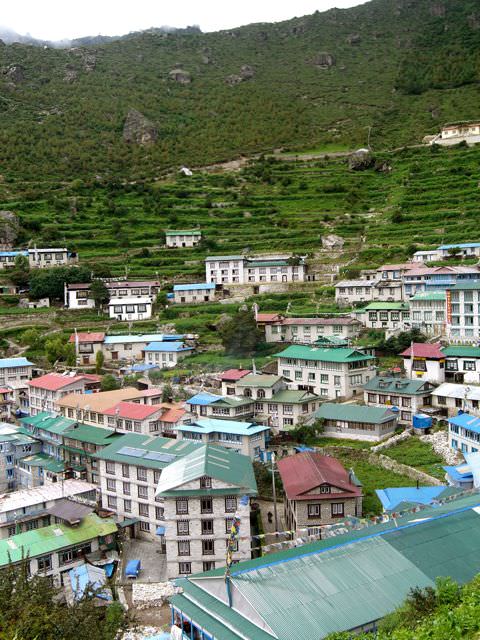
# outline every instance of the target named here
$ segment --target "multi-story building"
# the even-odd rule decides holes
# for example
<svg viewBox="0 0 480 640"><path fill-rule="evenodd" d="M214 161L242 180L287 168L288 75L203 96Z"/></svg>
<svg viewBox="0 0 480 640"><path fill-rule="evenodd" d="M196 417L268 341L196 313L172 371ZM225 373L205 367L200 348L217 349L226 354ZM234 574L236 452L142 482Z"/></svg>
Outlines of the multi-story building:
<svg viewBox="0 0 480 640"><path fill-rule="evenodd" d="M31 416L44 411L53 412L58 401L63 397L71 393L80 394L93 390L100 388L101 377L87 374L77 375L53 373L49 373L29 381L29 404Z"/></svg>
<svg viewBox="0 0 480 640"><path fill-rule="evenodd" d="M461 412L468 413L480 417L480 387L451 383L443 383L432 391L432 405L436 408L441 410L446 416L453 416Z"/></svg>
<svg viewBox="0 0 480 640"><path fill-rule="evenodd" d="M81 502L86 502L95 506L97 499L97 487L82 480L68 479L60 483L51 483L33 488L20 490L3 495L0 499L0 539L4 539L23 532L41 528L51 524L51 516L48 510L59 501L68 498L77 498Z"/></svg>
<svg viewBox="0 0 480 640"><path fill-rule="evenodd" d="M96 363L96 355L99 351L103 351L103 345L105 338L105 333L101 332L77 332L74 334L70 335L69 342L75 345L77 364L84 365L91 365Z"/></svg>
<svg viewBox="0 0 480 640"><path fill-rule="evenodd" d="M192 355L194 351L193 347L188 345L181 341L175 342L163 341L165 342L152 342L145 347L144 352L144 361L146 365L155 365L161 369L174 367L187 356Z"/></svg>
<svg viewBox="0 0 480 640"><path fill-rule="evenodd" d="M374 357L352 348L333 348L327 349L296 345L289 347L275 356L278 360L278 371L285 378L293 382L299 389L314 393L322 399L335 399L342 398L347 399L362 392L363 385L367 383L375 374L373 365Z"/></svg>
<svg viewBox="0 0 480 640"><path fill-rule="evenodd" d="M0 251L0 269L2 269L15 266L15 261L18 256L23 256L28 258L30 268L45 268L69 264L77 261L77 255L65 248L44 248L40 249L35 247L27 250L20 250Z"/></svg>
<svg viewBox="0 0 480 640"><path fill-rule="evenodd" d="M250 398L239 397L230 395L224 396L217 395L205 392L200 392L187 400L186 403L194 417L219 418L226 420L237 420L240 418L246 419L253 416L254 412L254 400Z"/></svg>
<svg viewBox="0 0 480 640"><path fill-rule="evenodd" d="M0 422L10 421L12 416L12 409L14 402L14 391L7 387L0 387Z"/></svg>
<svg viewBox="0 0 480 640"><path fill-rule="evenodd" d="M149 280L147 281L104 281L111 298L122 298L126 299L131 298L148 297L152 304L155 300L157 295L161 287L160 282L155 280ZM77 309L94 308L95 302L91 295L89 283L74 283L65 285L64 296L64 304L70 309Z"/></svg>
<svg viewBox="0 0 480 640"><path fill-rule="evenodd" d="M244 255L232 255L230 256L210 256L205 258L206 272L206 282L212 282L218 284L241 284L301 282L306 279L306 266L303 258L284 255L277 255L248 257Z"/></svg>
<svg viewBox="0 0 480 640"><path fill-rule="evenodd" d="M211 282L209 283L178 284L173 286L173 299L176 304L195 304L213 301L217 298L215 294L216 288L216 284Z"/></svg>
<svg viewBox="0 0 480 640"><path fill-rule="evenodd" d="M358 279L356 280L343 280L335 284L335 301L340 306L348 306L360 302L369 302L375 299L373 293L374 293L376 282L373 280Z"/></svg>
<svg viewBox="0 0 480 640"><path fill-rule="evenodd" d="M320 338L339 338L345 340L351 340L357 337L362 329L362 323L355 319L350 317L331 317L327 318L285 318L277 322L265 326L265 337L267 343L280 342L307 344L313 344Z"/></svg>
<svg viewBox="0 0 480 640"><path fill-rule="evenodd" d="M323 403L315 414L315 418L323 420L323 432L327 437L371 441L378 441L393 435L397 425L397 414L389 408L362 406L349 403Z"/></svg>
<svg viewBox="0 0 480 640"><path fill-rule="evenodd" d="M403 358L403 364L407 378L424 380L434 384L442 384L445 380L445 363L446 357L441 348L439 343L430 344L428 343L414 343L399 355Z"/></svg>
<svg viewBox="0 0 480 640"><path fill-rule="evenodd" d="M39 530L35 529L14 535L7 539L0 540L0 568L5 567L11 563L27 562L29 575L41 574L48 577L52 577L57 584L63 584L70 570L85 563L85 556L103 550L114 548L117 525L110 519L101 518L95 514L91 513L83 518L80 523L73 526L63 523L56 523Z"/></svg>
<svg viewBox="0 0 480 640"><path fill-rule="evenodd" d="M235 395L250 398L256 401L271 399L275 393L286 388L287 385L281 376L272 374L258 374L249 372L247 375L241 376L234 383ZM229 390L233 384L231 381L222 380L222 395L226 396L230 395Z"/></svg>
<svg viewBox="0 0 480 640"><path fill-rule="evenodd" d="M426 292L444 292L447 288L451 288L457 283L466 283L480 279L480 272L476 266L443 266L430 268L422 266L407 271L403 276L403 286L405 299L407 300L413 295Z"/></svg>
<svg viewBox="0 0 480 640"><path fill-rule="evenodd" d="M370 329L391 330L402 330L409 326L410 320L409 305L401 302L372 302L363 309L353 312L357 319L361 321L364 326Z"/></svg>
<svg viewBox="0 0 480 640"><path fill-rule="evenodd" d="M445 380L449 382L473 384L480 384L480 347L476 346L450 345L441 349L446 358L445 367Z"/></svg>
<svg viewBox="0 0 480 640"><path fill-rule="evenodd" d="M24 458L28 457L33 453L41 452L41 443L37 441L33 438L23 433L19 427L10 424L0 423L0 491L3 492L15 489L20 484L19 477L18 466Z"/></svg>
<svg viewBox="0 0 480 640"><path fill-rule="evenodd" d="M199 244L202 238L202 234L200 230L197 229L193 230L169 230L165 232L166 240L166 246L172 248L178 248L193 247Z"/></svg>
<svg viewBox="0 0 480 640"><path fill-rule="evenodd" d="M452 254L463 257L468 258L476 257L480 257L480 242L472 242L474 243L469 243L447 244L439 246L437 250L440 253L441 259L450 257Z"/></svg>
<svg viewBox="0 0 480 640"><path fill-rule="evenodd" d="M273 396L267 400L256 399L254 406L254 415L255 419L260 419L266 422L273 429L277 431L288 431L301 424L306 422L320 404L320 398L316 395L304 390L284 389L273 394Z"/></svg>
<svg viewBox="0 0 480 640"><path fill-rule="evenodd" d="M128 434L123 436L97 454L103 507L112 511L125 520L138 519L138 536L153 541L158 541L164 547L165 525L163 498L155 495L156 489L163 471L168 465L200 447L197 443L156 436L149 436L137 434Z"/></svg>
<svg viewBox="0 0 480 640"><path fill-rule="evenodd" d="M157 489L157 496L163 499L165 512L167 575L169 579L181 575L188 575L197 571L214 569L225 565L229 538L234 518L239 518L240 534L232 551L233 561L251 558L250 527L250 496L256 495L257 488L251 459L227 449L209 445L204 445L169 465L162 473Z"/></svg>
<svg viewBox="0 0 480 640"><path fill-rule="evenodd" d="M270 427L253 422L239 422L228 420L206 418L194 420L189 424L177 428L177 439L189 440L206 444L217 444L233 450L256 460L260 460L260 453L265 450Z"/></svg>
<svg viewBox="0 0 480 640"><path fill-rule="evenodd" d="M441 291L431 291L433 292L418 293L412 296L409 301L410 309L410 323L412 328L416 328L426 335L431 336L439 336L445 334L446 314L446 293Z"/></svg>
<svg viewBox="0 0 480 640"><path fill-rule="evenodd" d="M32 373L33 363L24 357L15 357L11 358L6 358L0 359L0 386L8 386L12 383L16 383L25 382L31 379Z"/></svg>
<svg viewBox="0 0 480 640"><path fill-rule="evenodd" d="M107 420L105 417L105 412L110 409L117 406L119 402L133 402L141 404L149 404L156 405L161 404L162 393L161 389L152 389L140 390L134 387L124 387L120 389L92 394L70 394L59 399L56 404L56 410L66 417L82 422L96 426L110 426L115 429L115 422L113 417ZM119 428L123 427L120 423Z"/></svg>
<svg viewBox="0 0 480 640"><path fill-rule="evenodd" d="M414 414L421 412L422 408L426 406L431 406L432 402L431 397L434 385L427 381L422 379L417 379L403 378L392 376L377 376L369 381L364 387L364 400L365 404L371 407L377 407L392 408L396 410L399 424L406 424L411 425Z"/></svg>
<svg viewBox="0 0 480 640"><path fill-rule="evenodd" d="M453 342L477 342L480 338L480 279L477 281L457 283L454 287L448 288L446 294L446 329L449 340Z"/></svg>
<svg viewBox="0 0 480 640"><path fill-rule="evenodd" d="M248 375L252 371L243 369L230 369L221 373L220 378L221 385L222 389L222 393L228 396L236 395L236 389L235 385L238 380Z"/></svg>
<svg viewBox="0 0 480 640"><path fill-rule="evenodd" d="M453 450L462 452L462 454L475 453L480 451L480 418L468 413L464 413L449 418L448 423L448 433L449 445Z"/></svg>
<svg viewBox="0 0 480 640"><path fill-rule="evenodd" d="M131 361L136 360L143 360L144 356L143 353L147 345L153 342L180 341L186 337L182 334L138 334L136 335L111 335L105 337L103 350L106 362L112 361L125 360Z"/></svg>
<svg viewBox="0 0 480 640"><path fill-rule="evenodd" d="M109 317L118 321L136 321L149 319L152 315L152 302L149 296L139 296L137 297L112 297L108 303Z"/></svg>
<svg viewBox="0 0 480 640"><path fill-rule="evenodd" d="M285 507L286 529L298 532L297 535L310 535L319 533L323 525L331 524L342 520L349 516L362 517L362 492L361 485L352 471L347 472L337 459L314 452L305 452L280 459L277 464L285 492Z"/></svg>

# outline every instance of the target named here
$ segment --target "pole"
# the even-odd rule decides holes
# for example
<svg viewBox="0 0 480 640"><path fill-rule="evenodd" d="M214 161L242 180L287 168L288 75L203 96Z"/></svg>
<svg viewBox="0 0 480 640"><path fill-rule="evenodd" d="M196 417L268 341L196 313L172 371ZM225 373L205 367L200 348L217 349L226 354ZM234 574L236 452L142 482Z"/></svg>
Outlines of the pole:
<svg viewBox="0 0 480 640"><path fill-rule="evenodd" d="M279 530L278 524L277 503L276 491L275 478L275 470L274 466L275 462L275 454L276 453L272 452L271 460L272 466L271 465L272 479L272 489L274 505L274 517L275 531Z"/></svg>

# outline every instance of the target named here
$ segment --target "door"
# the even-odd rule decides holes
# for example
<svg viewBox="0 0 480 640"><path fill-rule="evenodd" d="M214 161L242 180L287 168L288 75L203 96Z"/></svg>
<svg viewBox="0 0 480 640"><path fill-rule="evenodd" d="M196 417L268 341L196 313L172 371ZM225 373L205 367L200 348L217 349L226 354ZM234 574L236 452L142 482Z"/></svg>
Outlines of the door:
<svg viewBox="0 0 480 640"><path fill-rule="evenodd" d="M114 351L112 351L112 360L118 360L118 352Z"/></svg>
<svg viewBox="0 0 480 640"><path fill-rule="evenodd" d="M83 364L88 365L90 363L90 359L88 355L84 355L82 359L83 360Z"/></svg>

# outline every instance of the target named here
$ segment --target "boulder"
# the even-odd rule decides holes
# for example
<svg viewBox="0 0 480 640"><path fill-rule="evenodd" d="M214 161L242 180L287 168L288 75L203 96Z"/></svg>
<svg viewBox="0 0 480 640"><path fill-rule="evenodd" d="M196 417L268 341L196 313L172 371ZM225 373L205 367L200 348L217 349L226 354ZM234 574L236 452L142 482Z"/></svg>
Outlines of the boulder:
<svg viewBox="0 0 480 640"><path fill-rule="evenodd" d="M169 78L181 84L188 84L192 82L191 74L187 71L180 68L175 68L169 72Z"/></svg>
<svg viewBox="0 0 480 640"><path fill-rule="evenodd" d="M11 211L4 211L0 211L0 250L10 250L14 245L18 235L20 224L17 215Z"/></svg>
<svg viewBox="0 0 480 640"><path fill-rule="evenodd" d="M321 237L322 247L326 249L335 249L339 250L343 249L345 242L343 238L337 235L333 234L329 234Z"/></svg>
<svg viewBox="0 0 480 640"><path fill-rule="evenodd" d="M244 81L249 80L255 76L255 72L254 68L246 64L241 66L239 74L232 74L228 76L225 80L226 83L232 86L240 83Z"/></svg>
<svg viewBox="0 0 480 640"><path fill-rule="evenodd" d="M327 69L335 65L336 63L335 57L331 53L325 52L320 52L314 57L313 62L314 65L322 69Z"/></svg>
<svg viewBox="0 0 480 640"><path fill-rule="evenodd" d="M361 41L361 36L358 34L352 34L347 37L347 43L351 45L356 45L360 43Z"/></svg>
<svg viewBox="0 0 480 640"><path fill-rule="evenodd" d="M75 82L78 78L78 70L72 65L67 65L65 68L65 73L63 78L64 82L70 83Z"/></svg>
<svg viewBox="0 0 480 640"><path fill-rule="evenodd" d="M130 109L126 117L123 130L123 138L125 142L142 145L152 144L157 140L158 134L156 127L140 112L134 109Z"/></svg>
<svg viewBox="0 0 480 640"><path fill-rule="evenodd" d="M25 79L25 70L23 66L18 64L11 64L4 72L4 74L10 82L16 85L22 83Z"/></svg>
<svg viewBox="0 0 480 640"><path fill-rule="evenodd" d="M348 163L349 169L357 171L365 170L371 168L375 163L375 159L368 149L360 149L349 156Z"/></svg>

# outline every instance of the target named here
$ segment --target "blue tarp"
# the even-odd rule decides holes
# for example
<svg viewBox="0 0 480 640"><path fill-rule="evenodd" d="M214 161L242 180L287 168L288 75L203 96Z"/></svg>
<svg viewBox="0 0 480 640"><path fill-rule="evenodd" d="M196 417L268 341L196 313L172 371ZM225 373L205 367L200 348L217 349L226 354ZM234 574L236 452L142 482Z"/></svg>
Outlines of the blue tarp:
<svg viewBox="0 0 480 640"><path fill-rule="evenodd" d="M312 452L316 450L313 448L302 445L295 447L295 450L300 453L303 452Z"/></svg>
<svg viewBox="0 0 480 640"><path fill-rule="evenodd" d="M97 567L92 565L85 564L69 570L69 576L75 599L79 600L84 596L88 586L93 590L103 589L97 592L97 597L106 600L112 600L112 596L108 588L104 589L106 582L106 577L105 572L101 567Z"/></svg>
<svg viewBox="0 0 480 640"><path fill-rule="evenodd" d="M413 427L416 429L429 429L432 425L432 417L425 414L415 414L413 417Z"/></svg>
<svg viewBox="0 0 480 640"><path fill-rule="evenodd" d="M125 575L128 577L137 577L139 573L141 567L141 563L140 560L130 560L127 564L125 570Z"/></svg>
<svg viewBox="0 0 480 640"><path fill-rule="evenodd" d="M400 503L410 503L428 505L432 503L445 489L444 485L439 486L421 487L404 487L380 489L375 491L382 504L385 511L390 511L396 509Z"/></svg>
<svg viewBox="0 0 480 640"><path fill-rule="evenodd" d="M108 578L112 577L115 567L115 563L110 563L105 565L104 564L103 570L104 568L105 573Z"/></svg>
<svg viewBox="0 0 480 640"><path fill-rule="evenodd" d="M166 530L164 526L158 526L156 530L156 535L164 535Z"/></svg>

